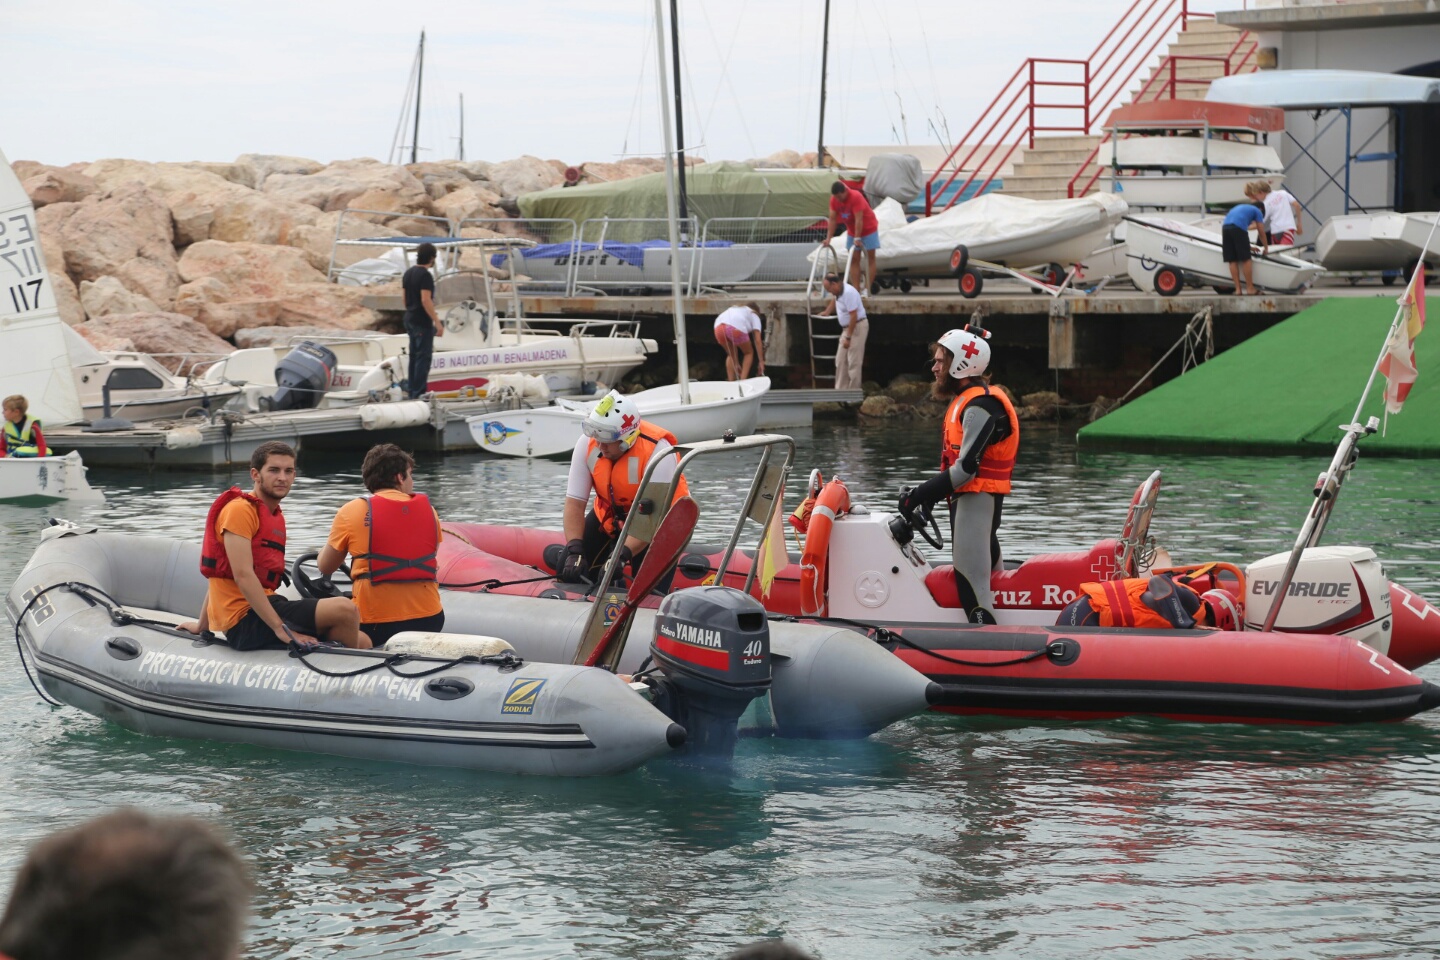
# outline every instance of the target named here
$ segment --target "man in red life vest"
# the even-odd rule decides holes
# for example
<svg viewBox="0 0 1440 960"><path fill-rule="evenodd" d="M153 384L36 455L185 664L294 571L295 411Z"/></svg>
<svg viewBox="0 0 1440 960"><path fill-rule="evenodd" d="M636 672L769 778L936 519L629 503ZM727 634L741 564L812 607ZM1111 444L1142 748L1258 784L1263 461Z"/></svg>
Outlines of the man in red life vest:
<svg viewBox="0 0 1440 960"><path fill-rule="evenodd" d="M1217 588L1200 593L1184 583L1164 574L1147 577L1140 577L1080 584L1081 596L1065 607L1057 621L1057 625L1069 627L1082 626L1191 629L1198 626L1230 630L1244 629L1237 599L1228 590Z"/></svg>
<svg viewBox="0 0 1440 960"><path fill-rule="evenodd" d="M1011 491L1011 478L1019 446L1020 432L1018 417L1005 391L990 386L987 374L991 354L987 331L974 326L948 331L932 347L933 396L937 399L951 398L944 420L940 473L900 498L899 512L909 518L919 506L928 509L948 498L952 520L952 560L962 607L971 623L995 623L990 575L1002 565L998 536L1004 496Z"/></svg>
<svg viewBox="0 0 1440 960"><path fill-rule="evenodd" d="M327 543L316 560L320 574L327 577L337 570L348 553L352 558L353 599L360 615L360 629L380 648L395 634L406 631L440 632L445 620L436 577L438 545L441 539L440 522L426 495L414 493L413 457L394 444L372 446L362 462L362 479L371 496L351 500L336 513Z"/></svg>
<svg viewBox="0 0 1440 960"><path fill-rule="evenodd" d="M296 478L295 450L281 441L268 441L257 446L250 459L250 473L254 486L249 493L234 487L222 494L210 507L202 548L201 571L208 579L206 603L198 620L180 624L179 628L203 635L208 629L223 632L227 643L236 650L311 648L319 637L354 648L370 648L370 641L359 629L359 618L354 604L345 598L291 600L273 596L285 571L286 524L280 506Z"/></svg>
<svg viewBox="0 0 1440 960"><path fill-rule="evenodd" d="M853 249L858 244L862 250L867 266L865 285L861 284L860 255L856 255L851 261L848 282L858 290L863 291L876 279L876 252L879 248L878 222L874 212L863 193L838 180L831 186L830 210L826 236L821 248L828 245L842 224L847 231L847 250Z"/></svg>
<svg viewBox="0 0 1440 960"><path fill-rule="evenodd" d="M671 450L678 443L673 434L641 419L633 401L613 390L598 402L582 423L583 434L573 451L563 512L566 549L557 577L563 582L578 583L596 576L612 551L628 510L634 505L646 467L653 458L663 458L652 478L660 483L670 481L679 456ZM626 563L637 569L647 544L632 537L619 547L622 572ZM688 486L682 476L674 498L688 495ZM586 508L592 490L595 495L595 506L587 515ZM669 577L656 588L664 593Z"/></svg>

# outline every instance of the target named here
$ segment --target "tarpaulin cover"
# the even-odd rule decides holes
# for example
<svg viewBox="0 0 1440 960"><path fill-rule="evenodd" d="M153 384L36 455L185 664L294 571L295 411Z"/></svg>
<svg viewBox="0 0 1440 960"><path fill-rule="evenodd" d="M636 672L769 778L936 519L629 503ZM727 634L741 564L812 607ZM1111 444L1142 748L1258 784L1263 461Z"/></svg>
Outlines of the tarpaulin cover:
<svg viewBox="0 0 1440 960"><path fill-rule="evenodd" d="M888 198L893 199L902 205L907 204L923 194L925 178L919 159L910 154L892 153L872 156L867 165L863 192L873 206Z"/></svg>

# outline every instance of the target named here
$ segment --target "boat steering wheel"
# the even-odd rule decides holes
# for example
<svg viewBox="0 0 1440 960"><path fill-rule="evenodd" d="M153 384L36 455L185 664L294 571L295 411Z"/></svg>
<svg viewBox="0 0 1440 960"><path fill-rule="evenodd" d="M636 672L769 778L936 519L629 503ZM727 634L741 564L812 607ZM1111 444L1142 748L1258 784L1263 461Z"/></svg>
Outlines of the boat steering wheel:
<svg viewBox="0 0 1440 960"><path fill-rule="evenodd" d="M320 575L315 565L319 551L310 551L297 558L293 563L291 569L292 583L302 598L313 599L324 599L338 597L351 598L353 587L349 564L342 562L339 570L345 574L344 581L340 584L333 582L330 577Z"/></svg>
<svg viewBox="0 0 1440 960"><path fill-rule="evenodd" d="M933 514L933 505L919 505L912 511L906 511L902 508L900 512L902 518L912 531L918 532L924 541L938 551L944 548L943 536L939 525ZM901 493L901 503L911 492L911 487L903 487Z"/></svg>

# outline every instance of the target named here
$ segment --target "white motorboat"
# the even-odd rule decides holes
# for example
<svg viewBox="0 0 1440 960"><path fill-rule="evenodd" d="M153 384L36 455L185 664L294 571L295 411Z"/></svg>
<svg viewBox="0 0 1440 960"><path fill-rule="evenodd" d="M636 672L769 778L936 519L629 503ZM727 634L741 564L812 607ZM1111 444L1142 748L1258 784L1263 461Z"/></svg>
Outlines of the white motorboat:
<svg viewBox="0 0 1440 960"><path fill-rule="evenodd" d="M240 387L225 383L201 382L192 377L177 376L150 354L134 351L98 351L68 325L64 330L84 417L92 422L106 416L134 421L182 418L193 411L207 414L224 406L240 393Z"/></svg>
<svg viewBox="0 0 1440 960"><path fill-rule="evenodd" d="M1186 285L1208 285L1228 289L1232 283L1228 265L1224 262L1220 232L1162 217L1126 217L1127 272L1138 289L1173 297ZM1304 291L1325 269L1319 265L1283 254L1270 253L1252 258L1253 283L1266 291L1293 293Z"/></svg>
<svg viewBox="0 0 1440 960"><path fill-rule="evenodd" d="M628 396L636 404L642 418L672 432L682 444L721 437L728 432L738 436L754 433L762 400L772 383L767 376L737 381L690 381L690 403L683 402L679 384L652 388ZM561 399L546 407L472 416L466 420L478 446L484 451L506 456L535 457L569 455L582 435L581 423L597 401L574 401Z"/></svg>
<svg viewBox="0 0 1440 960"><path fill-rule="evenodd" d="M0 258L0 381L6 394L21 394L28 400L28 413L42 423L42 429L80 421L82 412L68 353L66 333L74 334L60 318L40 241L34 208L5 156L0 151L0 224L5 224L5 255ZM102 494L88 485L80 455L73 453L63 456L0 458L0 501L103 500Z"/></svg>
<svg viewBox="0 0 1440 960"><path fill-rule="evenodd" d="M1383 212L1371 214L1351 214L1332 217L1322 226L1316 240L1316 256L1329 271L1402 270L1414 266L1424 253L1427 264L1440 265L1440 248L1427 250L1425 245L1437 216L1435 212L1398 213Z"/></svg>

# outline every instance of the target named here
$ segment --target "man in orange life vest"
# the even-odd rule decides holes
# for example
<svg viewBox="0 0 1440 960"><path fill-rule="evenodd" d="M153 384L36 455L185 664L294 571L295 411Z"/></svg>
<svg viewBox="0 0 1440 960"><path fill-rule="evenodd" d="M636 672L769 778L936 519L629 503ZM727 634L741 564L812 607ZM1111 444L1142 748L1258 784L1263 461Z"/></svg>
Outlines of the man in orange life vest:
<svg viewBox="0 0 1440 960"><path fill-rule="evenodd" d="M1020 437L1019 420L1005 391L990 387L986 374L991 356L987 331L975 326L947 331L932 347L933 396L937 399L951 398L944 420L940 472L900 499L900 513L908 518L919 507L929 508L948 498L952 517L952 559L962 606L971 623L995 623L990 573L1002 565L998 536L1004 496L1009 493Z"/></svg>
<svg viewBox="0 0 1440 960"><path fill-rule="evenodd" d="M1200 593L1184 583L1164 574L1080 584L1081 595L1062 610L1056 625L1068 627L1085 626L1190 629L1199 626L1230 630L1243 629L1243 622L1236 599L1227 589L1217 588Z"/></svg>
<svg viewBox="0 0 1440 960"><path fill-rule="evenodd" d="M315 646L317 636L353 648L370 648L370 641L359 630L359 618L353 604L345 598L291 600L273 596L285 571L286 523L279 504L289 492L295 477L295 450L281 441L268 441L257 446L250 459L250 474L255 487L247 493L234 486L215 500L208 513L200 563L201 571L208 579L207 598L199 620L180 624L178 628L201 634L213 629L224 633L227 644L238 650L296 647L306 649Z"/></svg>
<svg viewBox="0 0 1440 960"><path fill-rule="evenodd" d="M353 557L351 572L355 605L359 612L361 627L376 647L382 647L394 634L406 631L439 632L445 620L436 578L436 557L441 536L439 517L424 494L414 494L413 457L394 444L380 444L369 449L362 464L362 479L371 496L351 500L336 513L327 543L316 561L321 575L328 576L338 569L347 554Z"/></svg>
<svg viewBox="0 0 1440 960"><path fill-rule="evenodd" d="M627 513L636 501L644 471L652 458L665 458L655 469L654 481L669 482L679 457L671 449L677 442L673 434L641 419L633 401L613 390L596 404L582 424L583 435L573 450L563 514L567 545L557 576L562 582L577 583L596 577L612 550ZM626 563L636 568L647 544L629 537L619 548L622 572ZM688 495L688 487L682 476L675 497ZM592 489L595 494L595 506L587 515L586 508ZM668 587L669 577L656 588L662 592Z"/></svg>

